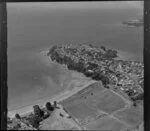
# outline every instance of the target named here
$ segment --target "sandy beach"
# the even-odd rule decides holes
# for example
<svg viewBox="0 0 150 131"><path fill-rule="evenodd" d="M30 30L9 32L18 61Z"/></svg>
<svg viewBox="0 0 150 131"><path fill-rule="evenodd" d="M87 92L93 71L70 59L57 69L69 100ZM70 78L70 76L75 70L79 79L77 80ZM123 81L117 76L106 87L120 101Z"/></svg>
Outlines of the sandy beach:
<svg viewBox="0 0 150 131"><path fill-rule="evenodd" d="M36 103L37 104L41 107L44 107L46 103L47 102L51 102L55 101L59 102L66 99L76 93L85 88L89 85L97 81L92 80L88 82L88 83L81 87L82 86L76 87L75 87L71 90L67 90L53 97L46 98L38 101L37 102L32 104L32 105L24 107L25 108L22 108L14 110L8 112L8 116L12 118L17 113L21 115L22 116L23 116L27 114L32 112L33 111L33 107Z"/></svg>

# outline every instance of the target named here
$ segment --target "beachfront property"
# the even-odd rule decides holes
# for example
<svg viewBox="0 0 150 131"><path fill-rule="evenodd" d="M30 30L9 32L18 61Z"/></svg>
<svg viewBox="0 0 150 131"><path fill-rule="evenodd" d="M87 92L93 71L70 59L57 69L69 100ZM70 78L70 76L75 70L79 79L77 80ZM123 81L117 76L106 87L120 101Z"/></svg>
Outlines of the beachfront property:
<svg viewBox="0 0 150 131"><path fill-rule="evenodd" d="M91 77L96 80L101 80L104 84L106 81L110 84L114 84L123 88L127 88L134 92L133 94L138 96L136 89L140 90L139 89L139 88L133 88L137 86L140 87L141 91L144 89L141 85L143 82L143 64L142 62L134 61L114 60L116 59L113 59L117 57L117 51L108 49L108 50L101 48L102 47L97 48L86 45L81 45L77 47L77 48L72 45L67 46L61 45L60 46L56 46L51 49L48 54L52 60L57 62L61 64L66 64L69 69L78 71L83 73L87 76ZM134 89L135 91L132 90Z"/></svg>

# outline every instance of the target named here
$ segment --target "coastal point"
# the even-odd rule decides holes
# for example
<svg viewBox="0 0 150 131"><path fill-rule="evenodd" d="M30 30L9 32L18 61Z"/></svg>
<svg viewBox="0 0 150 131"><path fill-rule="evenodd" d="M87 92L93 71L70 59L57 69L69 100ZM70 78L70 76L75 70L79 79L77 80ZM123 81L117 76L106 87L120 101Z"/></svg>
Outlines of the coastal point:
<svg viewBox="0 0 150 131"><path fill-rule="evenodd" d="M38 105L33 106L29 113L21 117L18 113L12 118L8 117L8 129L18 129L47 130L57 130L61 129L68 130L92 130L90 129L99 130L122 130L126 131L129 130L131 131L135 129L138 131L142 128L143 120L143 97L144 93L143 82L143 63L136 61L128 61L115 59L119 56L116 50L108 49L103 46L98 47L91 45L80 44L78 47L73 45L56 45L50 48L46 55L53 61L57 63L65 65L69 70L73 70L82 73L87 77L91 78L92 82L88 84L83 87L79 87L65 94L58 97L52 99L41 107Z"/></svg>

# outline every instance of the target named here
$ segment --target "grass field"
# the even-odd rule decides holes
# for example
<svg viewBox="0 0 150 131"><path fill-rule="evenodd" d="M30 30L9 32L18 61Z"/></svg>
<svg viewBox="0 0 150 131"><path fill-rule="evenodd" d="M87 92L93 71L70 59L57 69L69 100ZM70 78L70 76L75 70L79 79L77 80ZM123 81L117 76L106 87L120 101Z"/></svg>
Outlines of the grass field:
<svg viewBox="0 0 150 131"><path fill-rule="evenodd" d="M119 109L124 107L126 103L125 102L123 99L114 93L108 90L101 92L97 95L96 95L91 99L87 99L87 103L93 107L95 107L95 108L106 112L110 114Z"/></svg>
<svg viewBox="0 0 150 131"><path fill-rule="evenodd" d="M107 114L110 114L115 111L125 106L125 103L123 99L119 96L109 90L105 88L101 85L97 83L93 83L95 84L92 84L85 89L81 91L67 99L60 103L65 107L65 108L70 115L75 118L83 125L88 123L98 118Z"/></svg>
<svg viewBox="0 0 150 131"><path fill-rule="evenodd" d="M95 95L98 95L99 93L104 91L106 89L99 83L96 83L89 85L87 88L81 91L67 99L61 102L61 103L65 108L70 115L75 118L80 122L78 123L85 124L94 119L101 116L102 115L104 115L104 113L99 112L98 109L94 108L88 103L87 102L88 99L93 99Z"/></svg>
<svg viewBox="0 0 150 131"><path fill-rule="evenodd" d="M87 130L100 130L115 131L121 131L127 127L122 123L112 118L105 116L107 117L102 118L92 122L85 126Z"/></svg>
<svg viewBox="0 0 150 131"><path fill-rule="evenodd" d="M79 126L84 127L88 130L101 130L126 131L127 128L130 128L135 126L140 123L143 119L143 110L142 106L138 105L136 106L138 107L134 107L128 103L124 97L122 97L118 94L113 92L112 90L104 88L100 83L95 83L90 85L86 88L82 90L68 98L60 102L67 113L71 116L72 116L72 120L75 120ZM75 123L71 122L69 122L70 120L58 117L54 117L58 119L49 119L49 120L45 122L45 125L43 129L48 129L48 127L51 127L51 129L77 129L79 128ZM56 125L59 123L61 125ZM115 114L111 113L115 112ZM47 123L51 123L50 125Z"/></svg>
<svg viewBox="0 0 150 131"><path fill-rule="evenodd" d="M56 109L51 115L51 116L40 123L40 129L43 130L73 130L71 129L81 130L80 126L75 123L71 118L67 118L65 115L67 114L61 109ZM60 116L60 113L64 115L62 116Z"/></svg>
<svg viewBox="0 0 150 131"><path fill-rule="evenodd" d="M140 106L136 107L131 106L131 107L125 109L125 110L118 112L115 116L121 120L125 121L126 123L132 126L136 126L138 124L142 121L143 121L143 107Z"/></svg>
<svg viewBox="0 0 150 131"><path fill-rule="evenodd" d="M83 100L84 101L88 98L97 94L98 95L101 91L105 90L105 89L101 83L99 82L95 82L97 83L94 83L90 85L84 89L73 95L67 99L61 102L63 105L70 104L71 104L75 101L79 101Z"/></svg>
<svg viewBox="0 0 150 131"><path fill-rule="evenodd" d="M88 105L83 102L73 102L73 103L67 106L66 107L67 112L72 116L78 120L80 124L81 122L82 126L84 124L86 124L93 120L97 117L103 115L103 113L97 112L99 111L94 108L89 107Z"/></svg>

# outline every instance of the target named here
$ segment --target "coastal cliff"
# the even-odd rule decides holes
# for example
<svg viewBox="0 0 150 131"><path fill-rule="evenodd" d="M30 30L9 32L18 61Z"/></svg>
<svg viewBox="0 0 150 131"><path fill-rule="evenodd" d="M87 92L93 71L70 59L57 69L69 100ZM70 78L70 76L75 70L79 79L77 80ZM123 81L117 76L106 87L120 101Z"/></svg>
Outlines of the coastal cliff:
<svg viewBox="0 0 150 131"><path fill-rule="evenodd" d="M70 70L74 70L83 73L85 76L90 77L95 80L102 81L103 85L107 88L109 88L109 85L114 85L126 93L134 100L139 99L143 99L143 92L144 94L143 88L143 84L144 80L143 77L144 69L143 71L144 66L142 62L134 61L117 60L114 58L118 58L118 54L116 50L109 49L105 49L107 48L103 46L97 47L92 45L88 45L82 44L77 46L69 45L56 45L52 47L49 51L47 55L51 58L52 61L55 61L60 64L65 64L68 68Z"/></svg>

